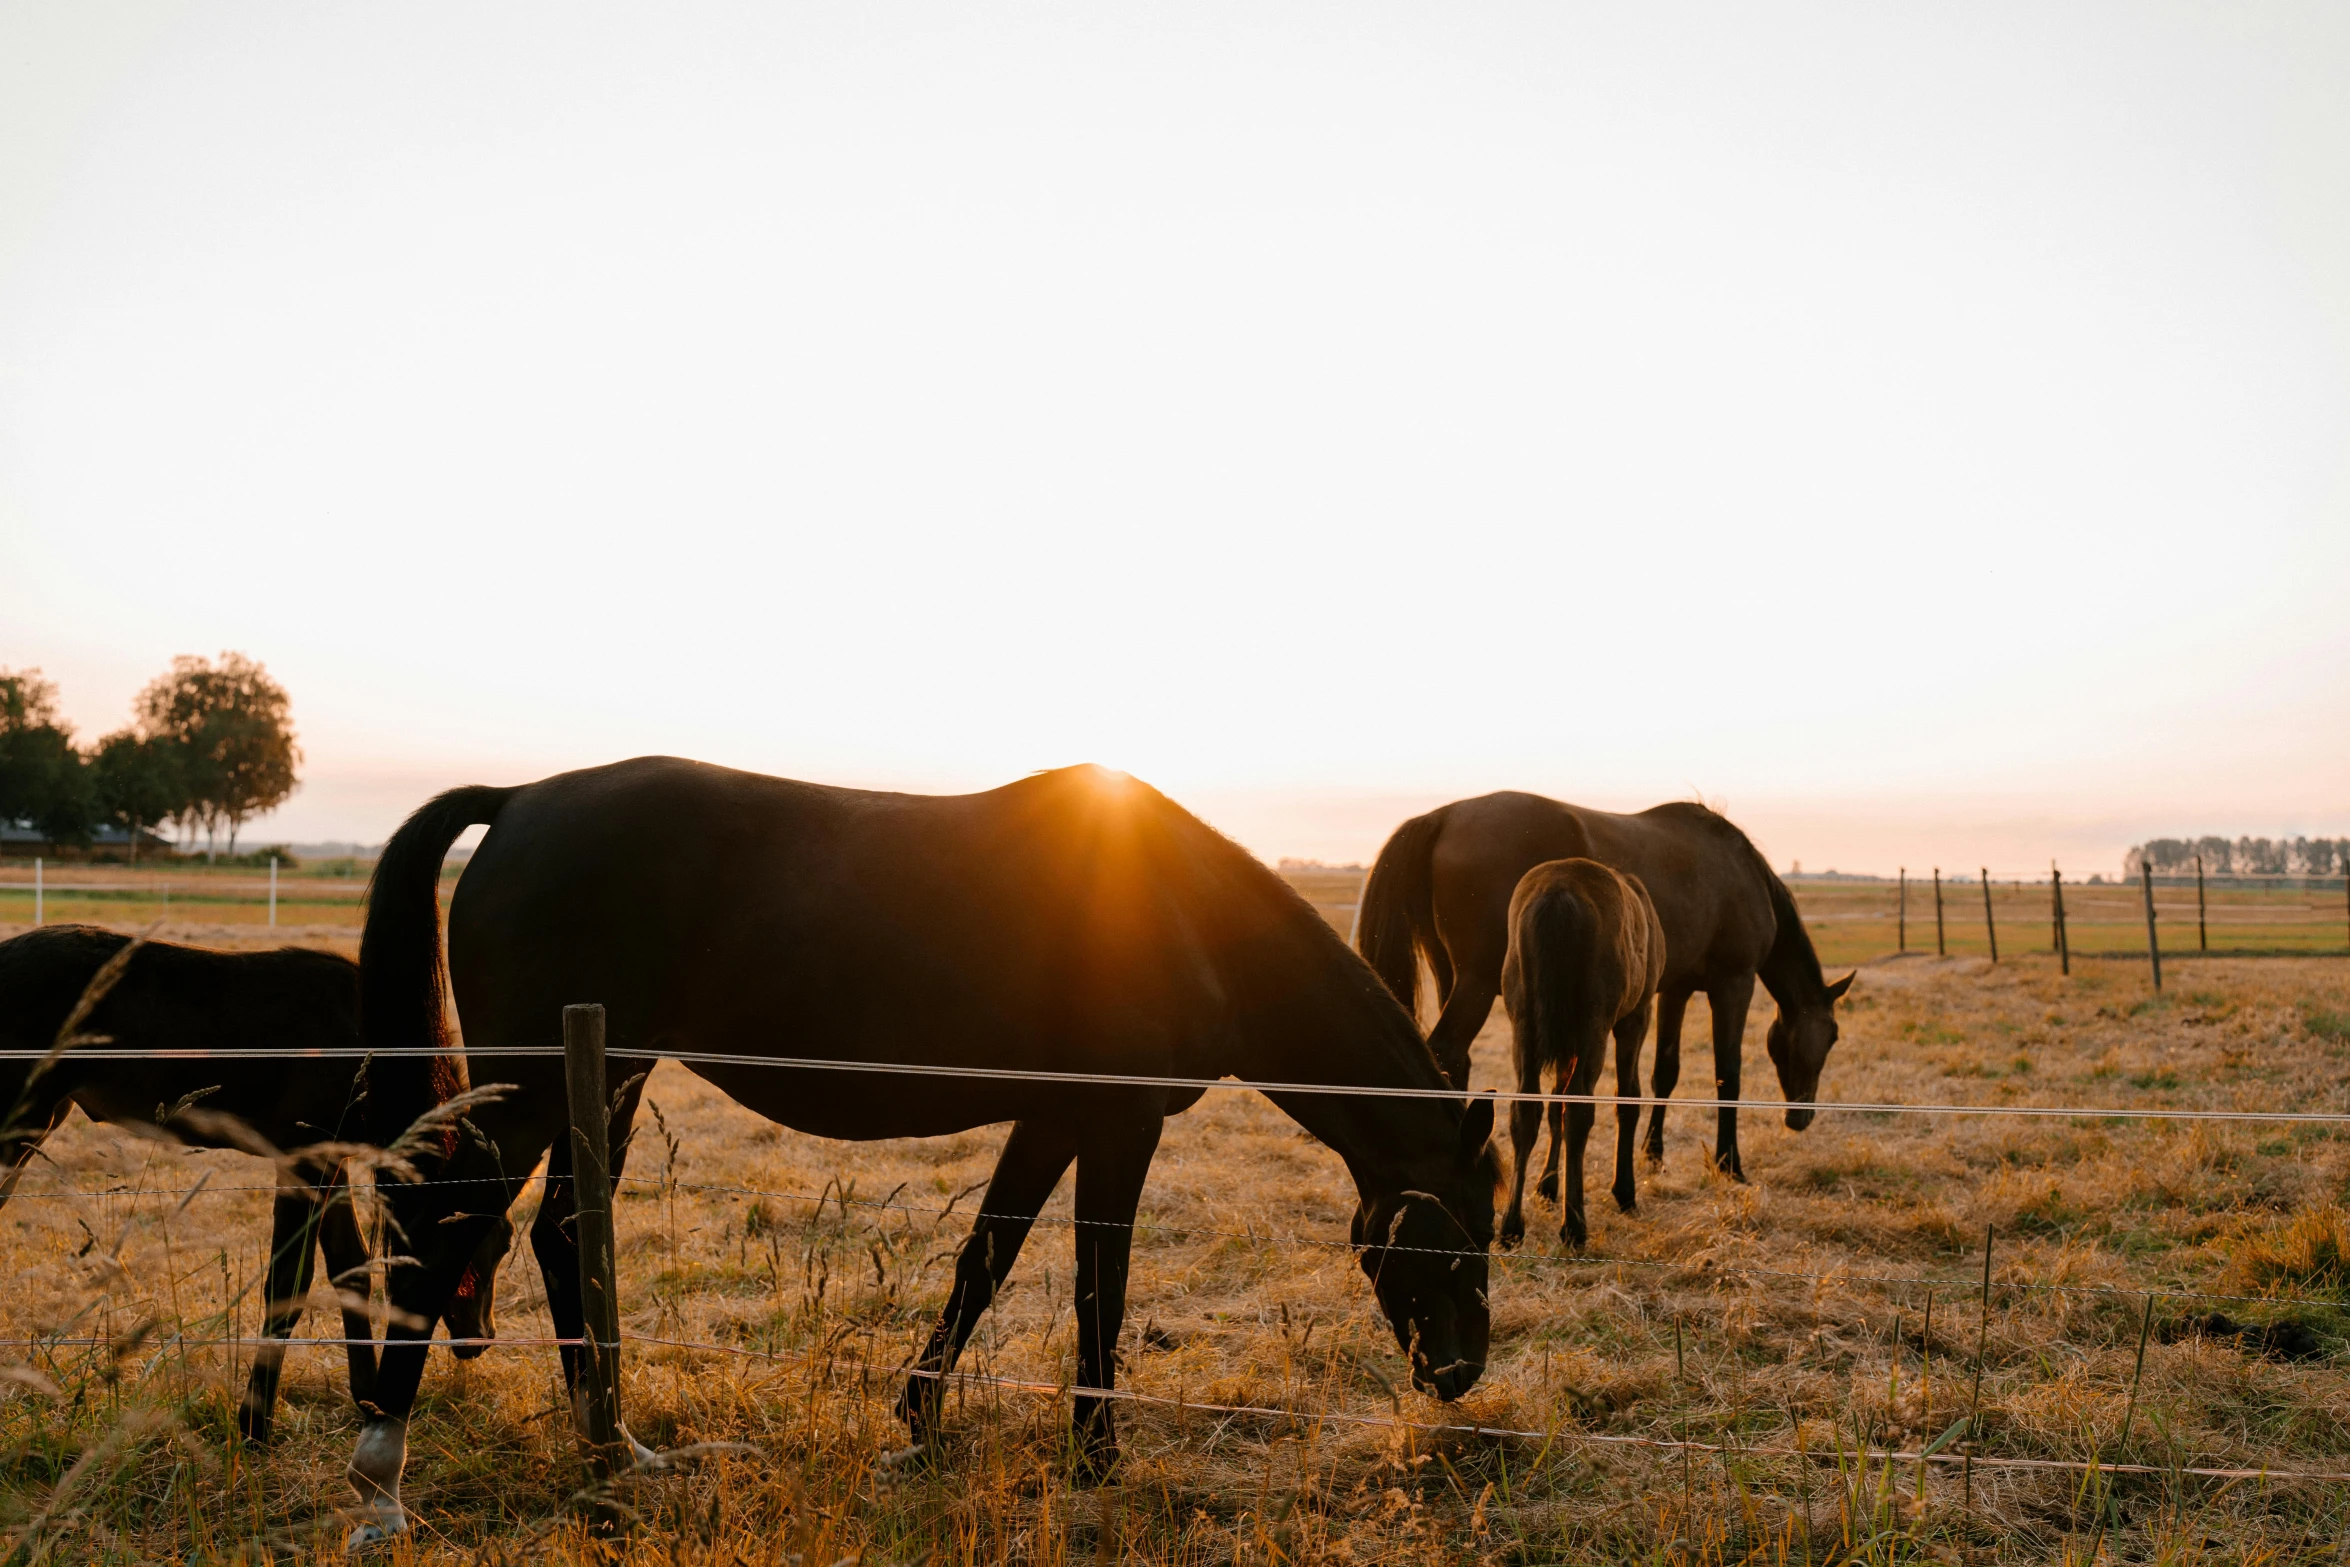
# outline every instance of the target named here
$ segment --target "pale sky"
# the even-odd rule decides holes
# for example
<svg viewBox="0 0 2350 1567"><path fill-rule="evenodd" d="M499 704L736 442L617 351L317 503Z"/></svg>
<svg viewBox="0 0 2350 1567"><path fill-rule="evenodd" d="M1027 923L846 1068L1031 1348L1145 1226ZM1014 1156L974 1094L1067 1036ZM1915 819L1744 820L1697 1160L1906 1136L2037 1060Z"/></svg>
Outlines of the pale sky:
<svg viewBox="0 0 2350 1567"><path fill-rule="evenodd" d="M821 781L952 791L1091 759L1148 777L1266 855L1367 856L1399 817L1448 797L1514 786L1618 808L1699 794L1730 809L1782 864L2115 868L2125 843L2161 832L2350 830L2350 7L2265 5L870 4L105 6L0 4L0 664L45 668L87 739L124 722L133 692L177 652L246 651L290 687L309 762L304 791L251 838L380 837L429 792L663 750Z"/></svg>

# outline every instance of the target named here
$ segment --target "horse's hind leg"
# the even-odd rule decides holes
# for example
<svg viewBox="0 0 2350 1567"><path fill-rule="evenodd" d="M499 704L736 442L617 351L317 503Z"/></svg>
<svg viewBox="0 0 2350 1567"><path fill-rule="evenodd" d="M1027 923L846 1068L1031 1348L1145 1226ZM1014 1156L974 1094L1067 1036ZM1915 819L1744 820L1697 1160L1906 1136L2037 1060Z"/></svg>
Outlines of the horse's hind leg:
<svg viewBox="0 0 2350 1567"><path fill-rule="evenodd" d="M17 1112L18 1123L27 1129L0 1145L0 1182L0 1207L4 1207L13 1195L28 1162L39 1150L46 1137L73 1107L70 1096L60 1096L35 1113Z"/></svg>
<svg viewBox="0 0 2350 1567"><path fill-rule="evenodd" d="M273 1202L273 1230L266 1286L263 1343L257 1350L237 1420L246 1439L258 1445L270 1441L275 1401L286 1343L301 1317L310 1288L320 1203L317 1192L305 1185L281 1183Z"/></svg>
<svg viewBox="0 0 2350 1567"><path fill-rule="evenodd" d="M1116 1345L1124 1322L1133 1225L1139 1200L1165 1121L1154 1106L1098 1124L1078 1157L1075 1200L1076 1298L1079 1385L1107 1392L1115 1387ZM1117 1447L1111 1399L1079 1392L1073 1406L1077 1477L1087 1480L1105 1479L1117 1462Z"/></svg>
<svg viewBox="0 0 2350 1567"><path fill-rule="evenodd" d="M1559 1197L1559 1169L1564 1138L1564 1105L1553 1100L1544 1107L1549 1130L1549 1141L1545 1168L1537 1186L1538 1195L1547 1200L1557 1201ZM1554 1073L1554 1091L1563 1091L1563 1077Z"/></svg>
<svg viewBox="0 0 2350 1567"><path fill-rule="evenodd" d="M1455 1088L1466 1089L1469 1079L1471 1046L1490 1015L1499 993L1498 970L1490 974L1464 965L1457 971L1454 986L1428 1036L1429 1048Z"/></svg>
<svg viewBox="0 0 2350 1567"><path fill-rule="evenodd" d="M1567 1136L1564 1154L1564 1188L1562 1237L1570 1248L1579 1252L1587 1244L1588 1230L1585 1202L1584 1163L1588 1140L1595 1118L1595 1107L1585 1100L1565 1106ZM1593 1092L1604 1051L1605 1029L1594 1027L1587 1029L1574 1058L1572 1076L1565 1092L1587 1096Z"/></svg>
<svg viewBox="0 0 2350 1567"><path fill-rule="evenodd" d="M1616 1091L1619 1098L1635 1098L1639 1093L1638 1068L1640 1050L1648 1025L1648 1007L1646 1003L1616 1024L1613 1031L1616 1048ZM1619 1132L1613 1193L1621 1212L1632 1213L1637 1209L1633 1150L1638 1130L1639 1107L1623 1103L1616 1110Z"/></svg>
<svg viewBox="0 0 2350 1567"><path fill-rule="evenodd" d="M1023 1120L1015 1124L995 1167L971 1233L958 1254L950 1296L897 1404L897 1413L908 1425L917 1447L927 1444L934 1435L946 1377L1004 1278L1008 1275L1040 1209L1079 1152L1076 1137L1066 1129Z"/></svg>
<svg viewBox="0 0 2350 1567"><path fill-rule="evenodd" d="M554 1336L573 1341L558 1348L565 1384L579 1415L583 1393L585 1319L580 1280L576 1182L572 1167L572 1139L567 1130L555 1136L548 1148L544 1194L531 1231L532 1248L538 1262ZM613 1192L618 1190L631 1141L630 1130L642 1085L641 1079L624 1089L610 1118L610 1177ZM438 1297L446 1305L480 1253L480 1246L448 1280L448 1290ZM638 1463L653 1461L655 1454L628 1434L624 1421L621 1433ZM504 1156L513 1160L512 1148Z"/></svg>
<svg viewBox="0 0 2350 1567"><path fill-rule="evenodd" d="M1690 992L1684 991L1660 991L1657 998L1656 1055L1652 1070L1651 1093L1658 1100L1669 1098L1677 1085L1680 1068L1680 1048L1683 1019ZM1661 1103L1652 1107L1644 1151L1650 1162L1661 1163L1664 1157L1664 1131L1665 1107Z"/></svg>
<svg viewBox="0 0 2350 1567"><path fill-rule="evenodd" d="M1518 1100L1511 1105L1511 1137L1513 1152L1511 1197L1499 1236L1502 1245L1513 1248L1522 1241L1525 1231L1523 1200L1532 1152L1538 1140L1545 1107L1540 1101ZM1520 1093L1535 1094L1541 1092L1541 1063L1531 1042L1522 1042L1516 1050L1517 1089ZM1553 1176L1546 1174L1545 1181L1555 1186ZM1555 1164L1556 1146L1554 1139L1552 1155Z"/></svg>

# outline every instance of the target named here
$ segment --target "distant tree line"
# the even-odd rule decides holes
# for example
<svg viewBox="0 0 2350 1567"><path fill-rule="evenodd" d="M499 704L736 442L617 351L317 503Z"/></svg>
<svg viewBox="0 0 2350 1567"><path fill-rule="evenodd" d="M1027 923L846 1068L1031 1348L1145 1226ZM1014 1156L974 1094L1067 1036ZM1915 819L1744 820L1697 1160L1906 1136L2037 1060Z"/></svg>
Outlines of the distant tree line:
<svg viewBox="0 0 2350 1567"><path fill-rule="evenodd" d="M2143 864L2162 874L2191 874L2199 856L2206 875L2329 875L2350 867L2350 839L2296 837L2289 839L2245 836L2232 840L2216 835L2190 839L2160 838L2130 848L2125 857L2125 872L2137 876Z"/></svg>
<svg viewBox="0 0 2350 1567"><path fill-rule="evenodd" d="M71 727L58 718L55 686L36 669L0 672L0 823L32 830L53 843L85 845L100 828L114 824L128 831L133 855L146 830L170 824L181 851L191 851L200 830L208 857L224 845L233 856L242 824L282 803L296 787L301 756L293 731L288 694L260 664L238 653L224 652L217 661L183 655L138 694L131 723L85 749L75 744Z"/></svg>

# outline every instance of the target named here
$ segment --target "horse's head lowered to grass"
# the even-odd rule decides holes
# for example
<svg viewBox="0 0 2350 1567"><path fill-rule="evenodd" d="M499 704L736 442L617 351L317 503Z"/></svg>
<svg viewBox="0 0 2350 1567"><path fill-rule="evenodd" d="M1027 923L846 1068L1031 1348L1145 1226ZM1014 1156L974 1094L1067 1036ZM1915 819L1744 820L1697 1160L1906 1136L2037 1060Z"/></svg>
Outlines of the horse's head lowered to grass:
<svg viewBox="0 0 2350 1567"><path fill-rule="evenodd" d="M1793 1131L1806 1130L1813 1118L1819 1080L1829 1053L1839 1036L1833 1005L1849 990L1855 976L1849 973L1843 978L1825 987L1824 999L1816 1004L1791 1007L1783 1004L1768 1031L1766 1042L1788 1104L1785 1124Z"/></svg>
<svg viewBox="0 0 2350 1567"><path fill-rule="evenodd" d="M1490 1331L1487 1251L1491 1243L1497 1159L1490 1145L1494 1116L1492 1099L1480 1098L1468 1108L1460 1127L1460 1169L1457 1187L1444 1195L1412 1189L1363 1201L1352 1223L1352 1237L1362 1249L1361 1264L1409 1362L1415 1386L1447 1402L1461 1397L1480 1379L1486 1363Z"/></svg>

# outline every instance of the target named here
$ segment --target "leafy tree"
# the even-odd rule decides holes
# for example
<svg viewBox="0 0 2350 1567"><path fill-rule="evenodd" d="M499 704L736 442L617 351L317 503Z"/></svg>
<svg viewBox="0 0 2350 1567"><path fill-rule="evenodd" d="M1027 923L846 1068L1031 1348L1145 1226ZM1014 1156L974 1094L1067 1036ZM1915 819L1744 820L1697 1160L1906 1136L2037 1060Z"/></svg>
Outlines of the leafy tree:
<svg viewBox="0 0 2350 1567"><path fill-rule="evenodd" d="M2195 840L2195 852L2202 856L2206 871L2216 875L2232 875L2234 870L2233 845L2230 840L2214 835L2206 835Z"/></svg>
<svg viewBox="0 0 2350 1567"><path fill-rule="evenodd" d="M135 863L141 833L148 826L169 820L185 808L186 788L178 751L167 741L142 736L130 729L104 737L89 761L98 806L105 815L127 827L131 843L131 859Z"/></svg>
<svg viewBox="0 0 2350 1567"><path fill-rule="evenodd" d="M0 820L30 826L54 842L86 841L96 812L83 758L72 744L70 728L56 717L56 687L36 669L12 672L0 669Z"/></svg>
<svg viewBox="0 0 2350 1567"><path fill-rule="evenodd" d="M188 655L175 659L171 670L144 689L137 702L138 726L144 737L167 744L174 753L185 792L177 814L183 822L203 824L209 858L223 829L232 855L242 823L281 804L296 787L301 758L290 720L290 697L259 663L235 652L223 652L217 663Z"/></svg>

